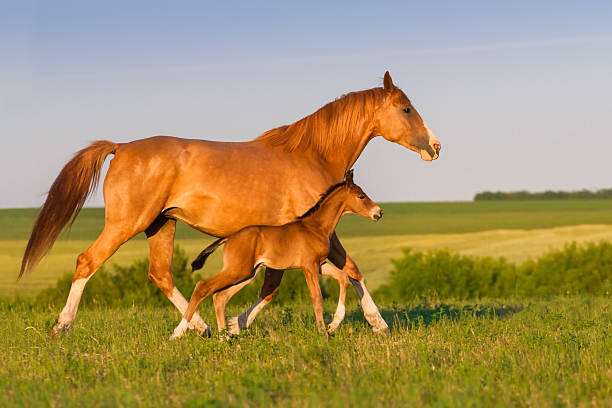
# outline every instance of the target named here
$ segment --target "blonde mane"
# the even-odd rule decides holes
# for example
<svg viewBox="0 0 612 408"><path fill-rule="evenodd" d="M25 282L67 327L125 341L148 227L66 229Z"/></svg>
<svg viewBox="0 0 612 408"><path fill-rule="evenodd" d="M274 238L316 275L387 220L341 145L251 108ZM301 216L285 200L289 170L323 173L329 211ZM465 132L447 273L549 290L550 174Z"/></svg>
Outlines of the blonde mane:
<svg viewBox="0 0 612 408"><path fill-rule="evenodd" d="M301 119L291 124L269 130L260 135L256 140L271 146L282 146L288 151L303 150L313 150L325 155L335 147L346 142L348 138L359 132L358 126L360 126L365 118L369 118L374 111L379 101L384 97L385 91L381 88L375 88L367 90L354 92L342 96L334 101L327 104L312 114Z"/></svg>

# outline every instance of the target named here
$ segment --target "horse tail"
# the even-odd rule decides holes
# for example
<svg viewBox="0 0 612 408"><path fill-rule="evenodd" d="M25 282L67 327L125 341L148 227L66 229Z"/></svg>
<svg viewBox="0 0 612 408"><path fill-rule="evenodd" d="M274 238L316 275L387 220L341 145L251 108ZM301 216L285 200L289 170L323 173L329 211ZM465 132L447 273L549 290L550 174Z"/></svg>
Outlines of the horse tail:
<svg viewBox="0 0 612 408"><path fill-rule="evenodd" d="M99 182L102 166L106 157L116 152L118 144L108 141L95 141L88 147L76 153L73 157L64 167L53 183L49 191L45 202L34 224L22 261L18 280L25 274L29 274L42 258L52 247L56 239L67 224L72 225L83 206L87 198L96 188Z"/></svg>
<svg viewBox="0 0 612 408"><path fill-rule="evenodd" d="M215 250L226 242L228 238L220 238L214 242L202 251L191 264L192 268L192 272L201 269L205 263L207 259Z"/></svg>

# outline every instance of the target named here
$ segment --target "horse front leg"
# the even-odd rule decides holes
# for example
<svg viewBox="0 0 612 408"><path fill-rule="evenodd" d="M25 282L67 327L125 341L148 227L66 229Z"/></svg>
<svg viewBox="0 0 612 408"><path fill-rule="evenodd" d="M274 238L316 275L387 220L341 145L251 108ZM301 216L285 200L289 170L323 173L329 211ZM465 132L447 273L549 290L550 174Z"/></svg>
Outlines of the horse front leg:
<svg viewBox="0 0 612 408"><path fill-rule="evenodd" d="M372 327L374 332L381 333L386 335L388 332L388 325L382 317L378 309L365 285L363 276L354 262L346 252L339 240L335 232L330 239L330 253L328 259L338 268L345 273L349 281L354 287L359 298L362 309L363 309L365 318ZM338 309L341 306L339 301Z"/></svg>
<svg viewBox="0 0 612 408"><path fill-rule="evenodd" d="M347 274L329 262L326 262L321 265L321 274L335 279L339 285L339 297L337 307L335 313L334 313L332 322L328 326L328 330L329 334L333 334L343 320L345 316L346 309L345 305L347 290L350 284Z"/></svg>

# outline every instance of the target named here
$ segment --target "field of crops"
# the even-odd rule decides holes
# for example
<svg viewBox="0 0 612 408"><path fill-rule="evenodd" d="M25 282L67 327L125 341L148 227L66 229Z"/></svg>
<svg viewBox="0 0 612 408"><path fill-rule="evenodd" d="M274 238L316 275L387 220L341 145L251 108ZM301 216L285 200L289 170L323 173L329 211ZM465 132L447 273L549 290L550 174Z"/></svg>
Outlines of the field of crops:
<svg viewBox="0 0 612 408"><path fill-rule="evenodd" d="M402 248L411 247L419 250L447 248L464 254L487 256L503 256L516 263L538 255L552 248L559 248L571 241L579 242L612 240L612 200L569 200L565 201L530 201L433 203L398 203L382 204L386 216L377 223L352 215L343 217L338 229L342 242L357 262L366 277L369 287L373 289L384 283L391 268L389 259L400 256ZM3 272L0 276L0 293L27 295L54 284L59 277L66 273L73 273L76 256L88 247L103 228L104 210L97 208L86 208L80 214L70 231L64 234L33 274L17 284L16 279L21 259L36 213L35 209L0 210L0 264ZM120 248L109 262L124 266L149 255L144 234L140 234ZM176 241L192 258L198 254L212 239L179 223ZM220 254L216 253L209 262L206 271L217 271L220 265Z"/></svg>
<svg viewBox="0 0 612 408"><path fill-rule="evenodd" d="M0 340L0 406L340 406L612 406L612 313L609 294L533 297L451 299L437 296L412 300L379 297L378 304L391 329L389 338L374 334L365 321L360 307L352 295L345 322L328 342L316 330L310 305L306 302L277 302L263 311L250 329L235 337L215 334L206 340L193 333L173 343L167 339L181 317L165 299L158 305L130 302L113 308L90 299L80 310L72 330L56 339L48 335L60 309L55 303L39 303L31 296L15 300L12 295L33 295L56 282L61 275L72 272L76 256L91 243L103 226L103 209L84 209L68 236L64 235L43 263L25 281L15 284L18 266L36 211L29 210L0 210L0 266L0 322L3 334ZM612 200L386 204L384 220L376 224L357 217L346 216L339 228L341 239L359 264L371 289L389 282L390 258L399 258L406 246L418 251L443 249L469 256L504 256L514 264L574 241L578 243L612 241ZM109 261L126 266L148 255L145 237L136 237ZM176 240L190 260L211 239L181 226ZM207 323L215 322L209 298L199 309ZM221 255L216 252L207 266L207 274L217 271ZM333 297L325 301L326 321L330 321L336 304ZM243 304L230 304L228 315L243 311Z"/></svg>

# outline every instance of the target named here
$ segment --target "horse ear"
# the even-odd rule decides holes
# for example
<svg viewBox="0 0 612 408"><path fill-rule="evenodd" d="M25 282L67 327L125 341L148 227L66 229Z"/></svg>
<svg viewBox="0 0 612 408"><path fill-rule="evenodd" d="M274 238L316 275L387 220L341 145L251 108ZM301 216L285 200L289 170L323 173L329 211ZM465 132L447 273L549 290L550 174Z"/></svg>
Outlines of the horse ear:
<svg viewBox="0 0 612 408"><path fill-rule="evenodd" d="M395 89L395 87L392 81L392 79L389 73L389 71L386 71L384 75L383 83L385 91L390 92Z"/></svg>
<svg viewBox="0 0 612 408"><path fill-rule="evenodd" d="M353 176L354 172L352 168L351 170L347 171L345 175L345 179L348 185L354 184L353 180Z"/></svg>

